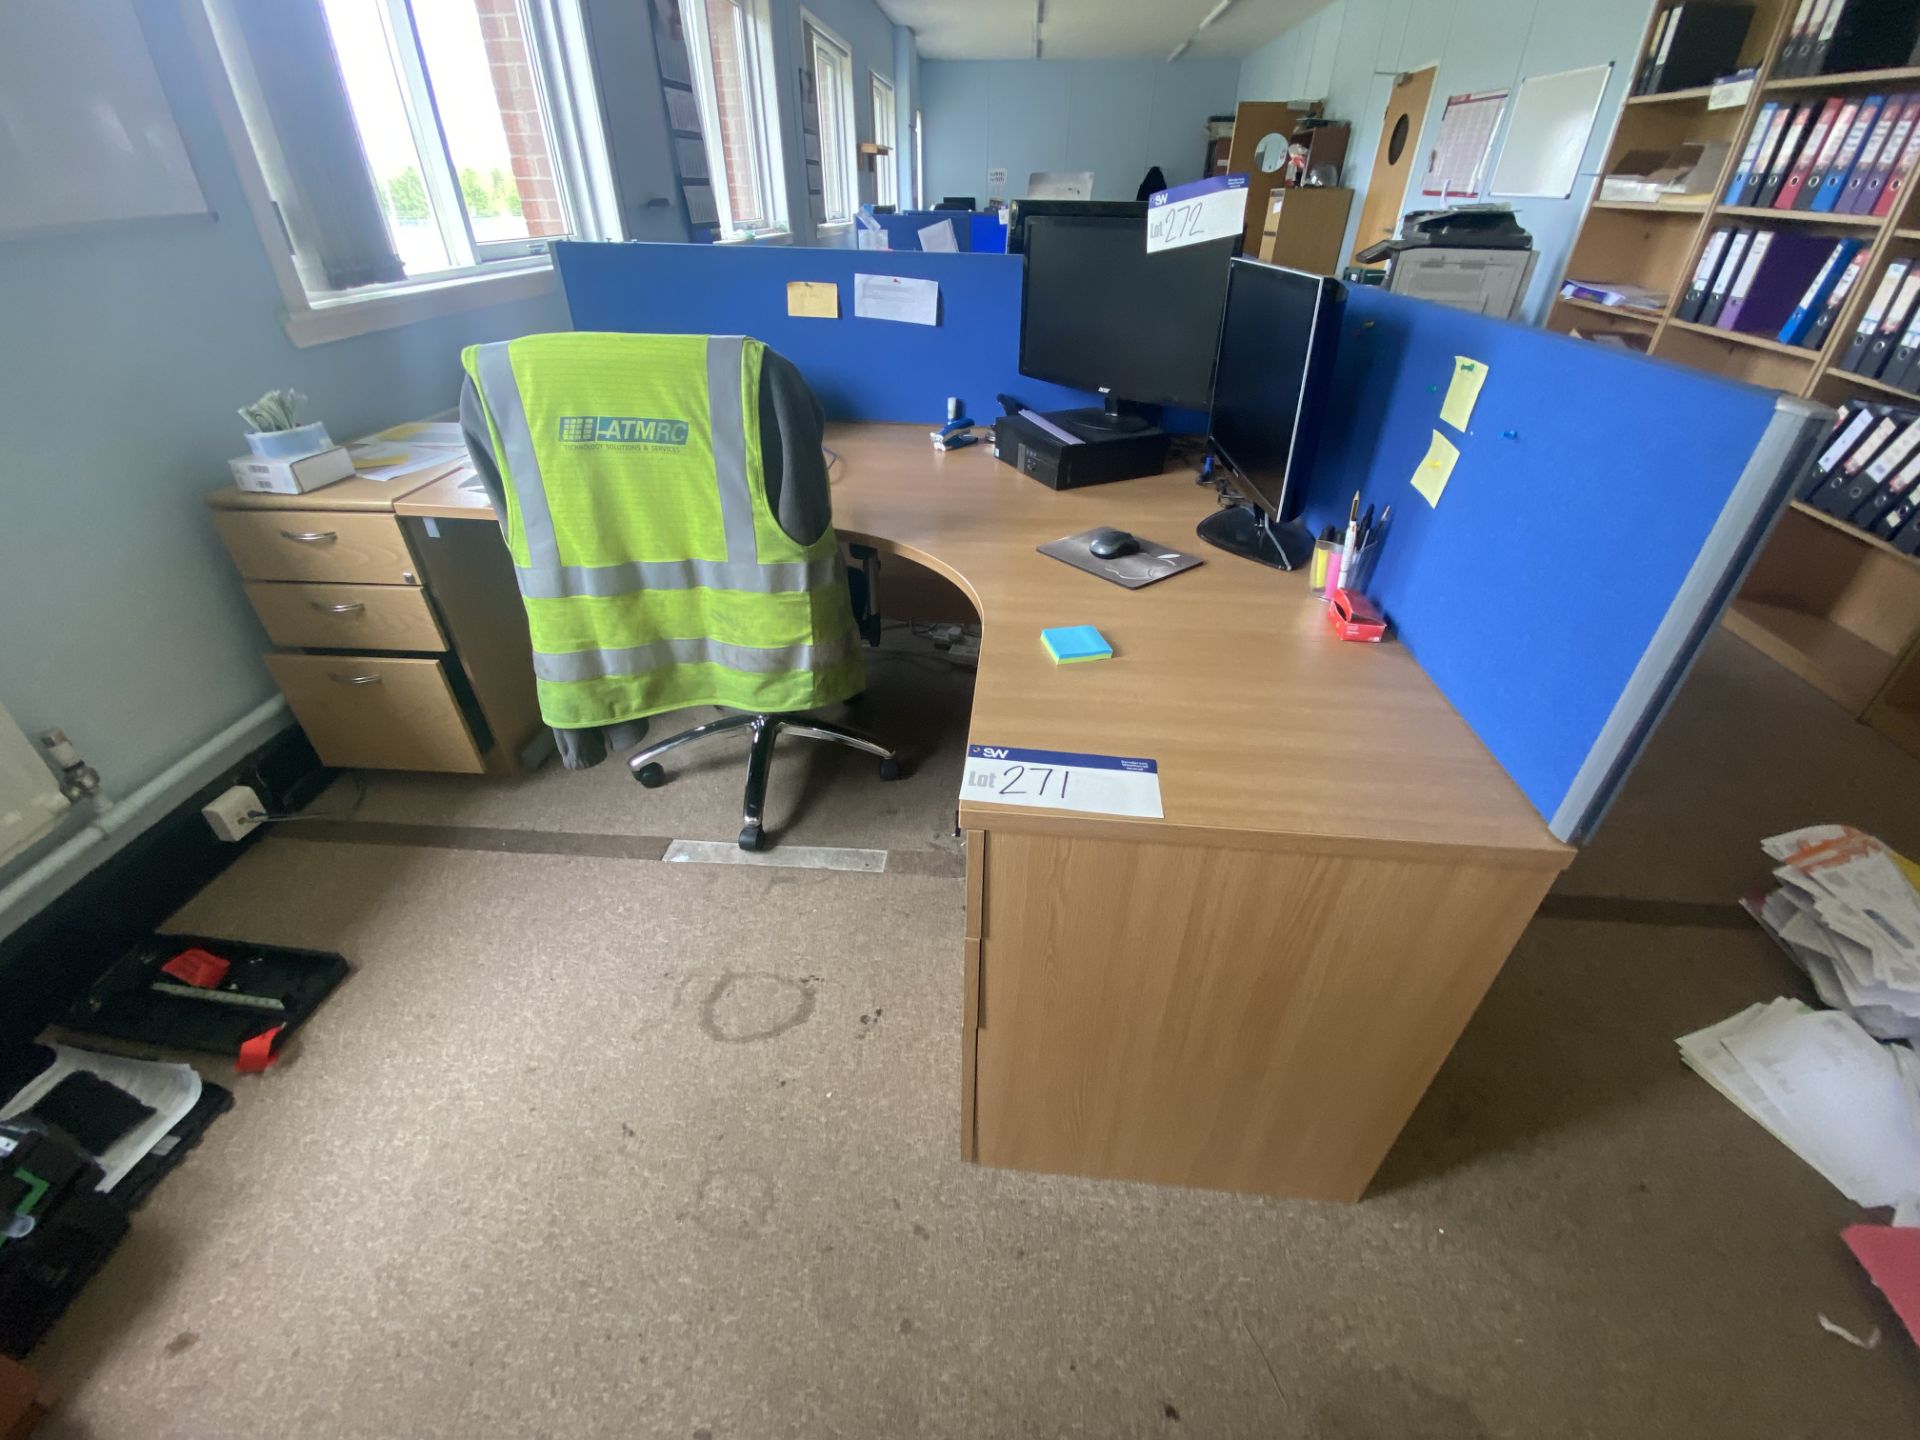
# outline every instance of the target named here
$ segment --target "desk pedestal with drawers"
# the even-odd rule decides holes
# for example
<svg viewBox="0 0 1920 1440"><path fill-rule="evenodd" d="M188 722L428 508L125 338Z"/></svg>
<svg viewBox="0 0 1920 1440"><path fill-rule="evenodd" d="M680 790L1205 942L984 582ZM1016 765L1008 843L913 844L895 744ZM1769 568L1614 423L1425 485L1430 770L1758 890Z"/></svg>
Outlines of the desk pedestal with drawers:
<svg viewBox="0 0 1920 1440"><path fill-rule="evenodd" d="M275 647L264 660L323 763L337 767L508 774L540 759L551 743L539 721L530 666L525 616L497 527L402 518L396 502L447 474L444 470L382 483L354 478L302 496L262 495L225 488L207 497L215 527L245 581L246 594Z"/></svg>

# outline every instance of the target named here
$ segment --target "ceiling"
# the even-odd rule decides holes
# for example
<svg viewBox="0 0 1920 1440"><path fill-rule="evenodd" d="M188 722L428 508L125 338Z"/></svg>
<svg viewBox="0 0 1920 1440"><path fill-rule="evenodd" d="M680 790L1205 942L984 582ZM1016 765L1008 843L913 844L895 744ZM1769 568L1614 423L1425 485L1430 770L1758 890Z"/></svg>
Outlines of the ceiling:
<svg viewBox="0 0 1920 1440"><path fill-rule="evenodd" d="M1196 28L1219 0L875 0L890 20L913 29L920 55L929 60L1165 58L1183 40L1194 37L1182 59L1239 59L1325 6L1330 0L1232 0L1222 15L1196 35Z"/></svg>

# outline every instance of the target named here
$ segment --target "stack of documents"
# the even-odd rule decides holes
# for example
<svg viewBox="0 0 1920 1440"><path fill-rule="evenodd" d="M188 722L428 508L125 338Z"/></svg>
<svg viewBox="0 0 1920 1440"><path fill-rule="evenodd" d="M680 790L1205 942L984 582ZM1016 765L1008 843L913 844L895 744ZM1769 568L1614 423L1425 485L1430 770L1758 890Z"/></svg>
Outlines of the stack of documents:
<svg viewBox="0 0 1920 1440"><path fill-rule="evenodd" d="M446 469L467 459L463 435L458 422L414 422L394 426L350 443L347 447L360 478L384 483L434 467Z"/></svg>
<svg viewBox="0 0 1920 1440"><path fill-rule="evenodd" d="M1850 1014L1868 1033L1882 1039L1920 1038L1920 893L1915 890L1912 867L1870 835L1850 827L1827 825L1787 833L1762 841L1763 850L1778 863L1773 873L1778 887L1749 894L1741 903L1809 977L1822 1002Z"/></svg>
<svg viewBox="0 0 1920 1440"><path fill-rule="evenodd" d="M1920 1054L1905 1044L1880 1045L1847 1014L1811 1009L1797 1000L1784 998L1752 1006L1729 1019L1679 1039L1680 1054L1690 1067L1860 1206L1899 1206L1920 1193Z"/></svg>

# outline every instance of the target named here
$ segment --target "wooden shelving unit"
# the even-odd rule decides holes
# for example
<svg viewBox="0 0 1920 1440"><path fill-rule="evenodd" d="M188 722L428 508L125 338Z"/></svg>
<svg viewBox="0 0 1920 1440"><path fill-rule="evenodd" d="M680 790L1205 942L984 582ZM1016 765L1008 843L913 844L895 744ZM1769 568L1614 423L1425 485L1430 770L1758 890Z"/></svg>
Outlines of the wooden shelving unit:
<svg viewBox="0 0 1920 1440"><path fill-rule="evenodd" d="M1589 203L1564 274L1598 283L1624 282L1667 291L1669 303L1656 313L1556 299L1546 325L1564 333L1621 336L1655 356L1833 405L1854 397L1910 402L1920 412L1920 395L1840 368L1837 361L1891 258L1920 255L1920 176L1906 175L1901 196L1886 216L1858 216L1719 204L1761 108L1770 101L1803 102L1830 93L1920 90L1920 66L1777 78L1772 73L1789 33L1798 0L1759 0L1740 63L1757 69L1756 83L1743 106L1708 110L1711 86L1627 99L1608 145L1606 170L1628 151L1673 146L1688 141L1726 140L1729 155L1708 202L1698 205ZM1727 617L1725 626L1913 754L1920 757L1920 561L1845 523L1796 502L1784 516ZM1726 225L1776 223L1865 240L1865 269L1820 351L1679 320L1673 314L1709 236ZM1633 66L1637 70L1658 16L1656 8Z"/></svg>

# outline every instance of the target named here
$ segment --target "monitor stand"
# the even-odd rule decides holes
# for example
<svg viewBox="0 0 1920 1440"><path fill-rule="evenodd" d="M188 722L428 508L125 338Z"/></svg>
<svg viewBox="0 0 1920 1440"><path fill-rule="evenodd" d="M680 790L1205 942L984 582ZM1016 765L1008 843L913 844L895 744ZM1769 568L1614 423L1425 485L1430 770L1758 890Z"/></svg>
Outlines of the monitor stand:
<svg viewBox="0 0 1920 1440"><path fill-rule="evenodd" d="M1210 543L1230 553L1276 568L1290 571L1306 563L1315 547L1311 534L1297 522L1274 523L1252 505L1236 504L1217 510L1198 525L1196 534Z"/></svg>
<svg viewBox="0 0 1920 1440"><path fill-rule="evenodd" d="M1156 428L1148 418L1119 397L1107 392L1103 397L1103 407L1096 409L1091 407L1054 413L1052 418L1068 422L1093 440L1111 435L1141 434Z"/></svg>

